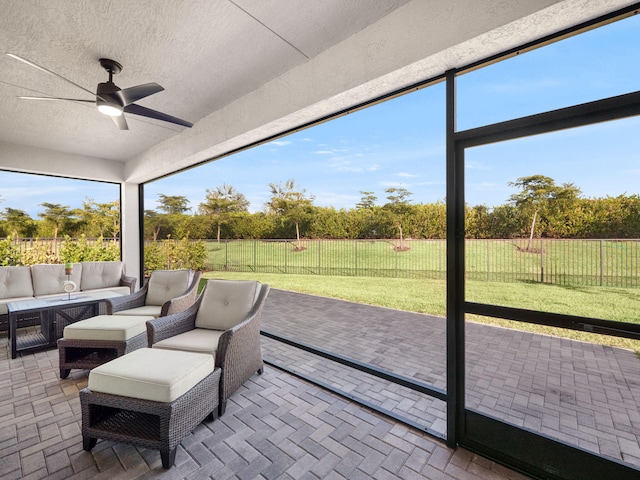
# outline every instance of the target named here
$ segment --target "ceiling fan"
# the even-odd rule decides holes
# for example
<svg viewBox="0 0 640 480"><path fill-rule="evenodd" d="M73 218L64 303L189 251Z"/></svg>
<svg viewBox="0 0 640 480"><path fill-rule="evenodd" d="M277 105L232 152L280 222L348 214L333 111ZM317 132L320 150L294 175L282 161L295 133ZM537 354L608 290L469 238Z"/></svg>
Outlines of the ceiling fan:
<svg viewBox="0 0 640 480"><path fill-rule="evenodd" d="M58 100L88 103L95 103L100 112L111 117L117 127L121 130L128 130L127 122L123 114L127 113L146 117L192 128L192 123L167 114L138 105L133 103L141 99L164 90L158 83L148 83L123 89L121 89L112 82L113 76L121 72L122 66L114 60L103 58L99 60L100 64L109 74L108 82L98 83L95 93L56 73L19 56L8 52L8 56L40 70L55 76L94 96L96 100L90 100L70 98L50 97L20 96L19 98L30 100Z"/></svg>

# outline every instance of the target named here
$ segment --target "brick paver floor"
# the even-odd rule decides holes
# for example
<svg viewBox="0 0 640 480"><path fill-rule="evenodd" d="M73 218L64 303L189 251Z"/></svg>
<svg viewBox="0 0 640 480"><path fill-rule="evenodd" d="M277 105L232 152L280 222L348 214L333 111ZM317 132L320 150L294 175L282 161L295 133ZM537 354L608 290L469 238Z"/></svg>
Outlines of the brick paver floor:
<svg viewBox="0 0 640 480"><path fill-rule="evenodd" d="M523 476L462 449L452 450L432 437L384 417L268 365L262 376L254 375L229 401L225 415L214 422L201 424L182 441L177 453L175 466L169 470L162 469L159 452L101 440L91 452L82 451L81 416L78 392L87 385L87 371L73 371L67 380L58 379L58 352L54 350L27 354L11 361L4 335L0 349L0 475L2 479L185 479L397 479L470 480L525 480Z"/></svg>
<svg viewBox="0 0 640 480"><path fill-rule="evenodd" d="M640 468L640 361L633 351L472 323L467 323L466 346L467 406L476 410L631 465ZM272 289L263 316L264 329L412 378L442 389L446 389L445 319L441 318L314 296ZM266 358L400 415L435 433L445 434L445 406L442 402L314 356L272 340L265 339L263 347Z"/></svg>
<svg viewBox="0 0 640 480"><path fill-rule="evenodd" d="M87 385L87 371L74 371L66 381L58 378L58 355L55 349L10 359L5 335L0 342L0 478L166 478L309 479L410 478L478 480L525 479L520 475L462 449L451 451L438 439L385 417L268 365L263 376L254 376L230 399L226 414L216 422L201 425L181 443L174 468L164 472L157 452L101 440L90 454L81 450L79 390ZM639 465L640 405L640 360L630 351L473 324L467 325L468 406L635 465ZM263 327L445 389L444 319L272 289L265 310ZM444 432L444 405L438 401L300 352L263 338L264 357L293 368L415 421L433 432Z"/></svg>

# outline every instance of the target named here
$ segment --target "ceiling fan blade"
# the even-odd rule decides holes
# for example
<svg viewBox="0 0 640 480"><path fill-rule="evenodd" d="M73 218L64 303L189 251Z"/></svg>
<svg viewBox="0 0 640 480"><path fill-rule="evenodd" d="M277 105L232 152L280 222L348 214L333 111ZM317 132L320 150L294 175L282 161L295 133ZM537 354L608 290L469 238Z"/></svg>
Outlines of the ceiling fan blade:
<svg viewBox="0 0 640 480"><path fill-rule="evenodd" d="M128 125L124 116L125 115L121 115L119 116L111 116L112 119L116 126L121 130L128 130Z"/></svg>
<svg viewBox="0 0 640 480"><path fill-rule="evenodd" d="M22 99L31 100L62 100L67 101L82 102L95 104L95 100L90 100L70 98L56 97L48 97L26 96L19 96L18 98Z"/></svg>
<svg viewBox="0 0 640 480"><path fill-rule="evenodd" d="M164 90L164 88L158 84L154 82L140 85L123 89L121 89L119 93L123 101L123 105L126 106L131 104L141 99Z"/></svg>
<svg viewBox="0 0 640 480"><path fill-rule="evenodd" d="M93 96L96 94L93 92L58 74L41 66L34 63L15 54L7 53L6 55L44 72L52 75L57 77L74 86L81 89L86 92L87 92Z"/></svg>
<svg viewBox="0 0 640 480"><path fill-rule="evenodd" d="M168 122L180 125L187 127L192 127L193 124L184 120L144 107L140 106L136 104L132 104L125 106L124 111L127 113L143 116L150 118Z"/></svg>

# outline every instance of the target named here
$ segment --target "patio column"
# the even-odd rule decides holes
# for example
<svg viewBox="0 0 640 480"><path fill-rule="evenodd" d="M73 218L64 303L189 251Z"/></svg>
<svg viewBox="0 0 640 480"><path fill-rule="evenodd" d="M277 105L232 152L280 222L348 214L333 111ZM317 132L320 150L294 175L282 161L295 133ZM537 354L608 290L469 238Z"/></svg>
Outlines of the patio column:
<svg viewBox="0 0 640 480"><path fill-rule="evenodd" d="M127 274L137 278L136 289L140 288L143 279L141 252L141 210L140 185L136 183L124 182L121 185L121 245L122 259L125 264Z"/></svg>

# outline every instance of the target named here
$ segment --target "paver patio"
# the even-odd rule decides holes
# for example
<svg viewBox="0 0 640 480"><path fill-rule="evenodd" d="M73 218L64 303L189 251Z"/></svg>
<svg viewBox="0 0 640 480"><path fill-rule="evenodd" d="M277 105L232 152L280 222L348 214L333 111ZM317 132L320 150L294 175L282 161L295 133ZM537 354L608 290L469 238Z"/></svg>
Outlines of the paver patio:
<svg viewBox="0 0 640 480"><path fill-rule="evenodd" d="M267 365L263 376L254 376L231 398L225 415L214 423L200 425L181 443L173 470L163 471L158 452L100 440L91 453L82 451L78 391L87 384L87 371L73 371L67 380L59 380L57 350L26 354L11 361L4 336L0 341L0 478L262 478L349 478L396 478L521 480L525 477L462 449L451 451L441 441ZM602 453L638 465L639 408L640 394L639 361L632 352L480 325L468 325L468 405L559 438L585 439L585 448L598 448ZM439 318L272 289L265 309L263 327L348 355L444 388L444 320ZM263 338L264 357L289 365L401 414L436 431L444 432L444 405L439 401L375 379Z"/></svg>
<svg viewBox="0 0 640 480"><path fill-rule="evenodd" d="M512 423L640 468L640 361L633 351L467 322L466 341L467 406ZM445 320L441 318L273 289L263 319L263 328L421 381L446 390ZM403 416L435 432L445 433L445 406L442 402L271 340L264 340L263 345L265 357Z"/></svg>
<svg viewBox="0 0 640 480"><path fill-rule="evenodd" d="M155 478L178 479L390 479L394 478L448 480L525 480L524 476L462 449L452 450L436 439L384 417L272 367L267 366L262 376L254 375L229 401L225 415L214 422L201 424L178 447L175 466L169 470L162 469L159 452L101 440L91 452L83 452L80 429L81 419L78 391L87 385L87 371L75 371L65 380L58 379L58 355L56 350L20 355L15 361L10 358L4 337L0 351L0 479L146 479Z"/></svg>

